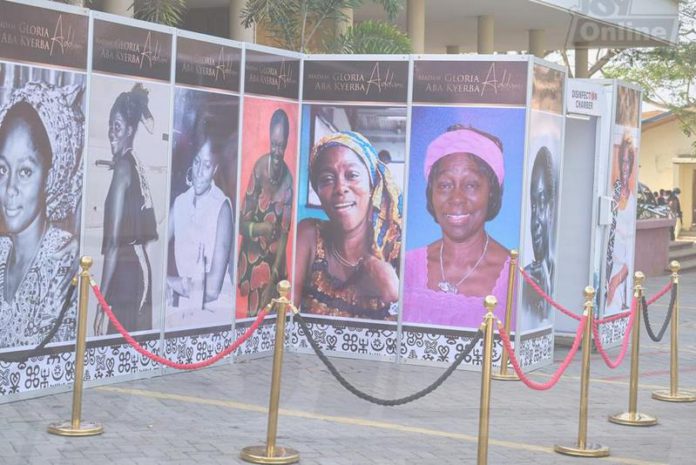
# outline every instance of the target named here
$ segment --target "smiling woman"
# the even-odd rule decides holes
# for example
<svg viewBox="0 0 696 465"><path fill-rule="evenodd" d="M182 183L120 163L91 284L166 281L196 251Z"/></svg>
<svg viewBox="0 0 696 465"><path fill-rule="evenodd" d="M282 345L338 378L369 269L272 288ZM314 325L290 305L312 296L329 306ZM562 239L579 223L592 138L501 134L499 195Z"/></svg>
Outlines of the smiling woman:
<svg viewBox="0 0 696 465"><path fill-rule="evenodd" d="M70 282L76 271L78 247L76 238L61 226L72 220L76 212L82 180L80 162L83 140L83 116L77 105L82 89L78 87L59 88L43 83L31 83L15 91L9 101L0 111L0 218L2 222L0 242L0 347L6 347L38 344L52 328L63 304ZM73 337L75 317L74 304L53 340L62 341Z"/></svg>
<svg viewBox="0 0 696 465"><path fill-rule="evenodd" d="M302 312L338 317L355 317L373 319L392 319L396 316L399 282L398 272L401 241L401 195L392 178L390 171L379 159L376 150L364 136L355 132L345 131L324 136L315 146L310 156L310 181L329 220L305 219L298 226L297 251L297 264L294 295L296 305L301 305Z"/></svg>
<svg viewBox="0 0 696 465"><path fill-rule="evenodd" d="M425 158L424 174L427 180L427 209L441 229L442 237L430 245L407 252L404 293L404 322L471 327L479 326L484 311L482 302L485 295L495 295L499 302L504 302L507 283L508 265L508 251L485 231L485 223L495 218L501 209L504 174L502 143L492 135L473 128L455 125L434 139L428 146Z"/></svg>

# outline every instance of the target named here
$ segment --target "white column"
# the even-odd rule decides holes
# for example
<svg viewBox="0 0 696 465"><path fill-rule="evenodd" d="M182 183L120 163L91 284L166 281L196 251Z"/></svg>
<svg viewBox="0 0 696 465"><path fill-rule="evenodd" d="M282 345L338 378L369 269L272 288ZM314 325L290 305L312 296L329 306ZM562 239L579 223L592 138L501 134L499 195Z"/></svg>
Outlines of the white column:
<svg viewBox="0 0 696 465"><path fill-rule="evenodd" d="M411 41L413 54L421 54L425 52L425 0L408 0L407 7L407 33Z"/></svg>
<svg viewBox="0 0 696 465"><path fill-rule="evenodd" d="M241 12L246 4L246 0L230 0L229 5L229 28L230 38L237 41L253 43L255 42L255 32L254 27L246 28L241 24Z"/></svg>
<svg viewBox="0 0 696 465"><path fill-rule="evenodd" d="M574 78L589 78L589 70L588 49L582 46L584 44L576 44L575 53L575 69Z"/></svg>
<svg viewBox="0 0 696 465"><path fill-rule="evenodd" d="M131 7L134 3L134 0L104 0L102 6L103 4L103 11L110 13L128 17L133 17L134 11Z"/></svg>
<svg viewBox="0 0 696 465"><path fill-rule="evenodd" d="M545 31L541 29L529 29L529 44L528 53L540 58L543 58L545 54Z"/></svg>
<svg viewBox="0 0 696 465"><path fill-rule="evenodd" d="M458 54L460 53L460 49L459 45L446 45L446 53L449 54Z"/></svg>
<svg viewBox="0 0 696 465"><path fill-rule="evenodd" d="M477 21L477 52L480 54L490 54L494 53L494 17L490 15L484 15L482 16L478 16Z"/></svg>

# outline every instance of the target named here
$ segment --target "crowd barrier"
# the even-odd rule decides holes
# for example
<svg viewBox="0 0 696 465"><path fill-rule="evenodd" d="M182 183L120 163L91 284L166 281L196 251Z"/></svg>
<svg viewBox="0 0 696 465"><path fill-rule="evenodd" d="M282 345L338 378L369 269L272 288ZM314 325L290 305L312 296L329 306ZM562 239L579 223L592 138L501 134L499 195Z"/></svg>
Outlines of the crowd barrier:
<svg viewBox="0 0 696 465"><path fill-rule="evenodd" d="M344 388L361 399L383 406L399 406L424 397L442 385L482 339L483 345L477 465L487 465L491 387L492 379L520 380L530 389L547 390L555 386L574 358L581 345L583 353L581 375L578 438L574 445L555 445L554 450L561 454L588 457L603 457L609 455L609 447L587 442L591 350L593 342L606 365L613 369L622 363L628 351L629 337L631 341L631 361L628 411L608 417L611 422L631 426L648 426L658 423L654 416L638 412L637 401L641 313L644 318L648 335L655 341L660 342L671 322L670 390L653 392L653 399L675 402L696 401L696 394L678 389L678 329L679 307L678 300L679 262L671 262L672 279L650 299L645 298L643 285L645 278L641 272L636 272L633 298L629 311L599 319L595 318L594 303L595 290L591 287L584 288L585 303L583 313L575 313L552 299L517 264L517 254L514 250L511 254L511 271L508 286L508 302L512 301L516 270L535 291L554 308L578 321L575 339L566 357L546 383L539 383L530 379L521 368L510 339L511 305L506 306L505 322L496 319L493 312L497 303L495 296L487 296L484 300L486 314L478 331L450 365L433 383L413 394L396 399L381 399L358 389L343 376L315 341L302 315L289 299L291 284L285 280L278 284L279 297L266 307L243 335L209 359L197 363L183 364L173 362L145 349L122 326L90 275L91 257L81 257L79 279L79 304L76 345L75 379L73 387L72 417L68 421L48 425L49 433L67 436L89 436L103 433L101 424L81 421L84 364L86 340L87 306L90 288L114 326L135 350L154 361L176 369L193 370L209 366L230 354L256 331L266 316L274 311L277 315L266 444L247 447L240 452L241 458L251 463L278 464L294 463L299 460L299 451L276 445L281 378L287 317L291 315L299 327L299 335L305 337L315 353L329 371ZM612 361L601 344L599 325L610 323L621 318L629 318L618 357ZM648 307L670 292L670 299L666 318L657 333L651 328ZM496 325L503 347L500 372L493 374L493 351ZM41 344L47 344L62 320L60 316L56 326ZM65 309L69 306L77 280L76 276ZM511 366L513 373L507 371Z"/></svg>

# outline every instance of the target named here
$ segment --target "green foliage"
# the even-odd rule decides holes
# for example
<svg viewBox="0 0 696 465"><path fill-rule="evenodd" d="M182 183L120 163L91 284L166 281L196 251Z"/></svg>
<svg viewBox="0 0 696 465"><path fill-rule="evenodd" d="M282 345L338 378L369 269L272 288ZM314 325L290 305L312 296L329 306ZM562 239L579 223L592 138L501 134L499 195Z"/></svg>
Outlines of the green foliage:
<svg viewBox="0 0 696 465"><path fill-rule="evenodd" d="M647 49L632 49L624 51L619 58L603 68L602 72L605 77L622 79L639 84L644 89L644 100L669 109L680 121L682 130L687 137L696 134L696 44L694 40L696 36L696 1L691 1L680 4L680 18L681 26L678 46ZM696 141L692 143L693 151L696 155Z"/></svg>
<svg viewBox="0 0 696 465"><path fill-rule="evenodd" d="M348 48L340 46L336 36L335 25L347 22L349 18L346 14L347 10L355 9L363 4L365 0L248 0L242 15L242 22L245 27L250 27L254 24L261 24L280 47L303 52L327 52L331 47L346 52ZM394 34L395 27L376 28L375 24L387 24L382 22L371 22L372 40L368 43L378 46L378 50L365 48L368 42L364 42L360 49L365 53L380 53L379 50L403 50L403 36ZM401 0L372 0L383 7L390 20L394 19L402 6ZM367 37L367 29L363 32L354 32ZM377 33L385 33L381 38L376 37ZM397 40L392 45L388 42L392 40ZM349 36L348 32L342 36Z"/></svg>
<svg viewBox="0 0 696 465"><path fill-rule="evenodd" d="M138 19L170 26L177 26L182 22L184 14L187 8L188 0L140 0L132 3L129 9L134 11L134 17ZM60 3L71 4L84 7L91 6L95 0L52 0Z"/></svg>
<svg viewBox="0 0 696 465"><path fill-rule="evenodd" d="M370 20L355 25L346 32L327 44L327 51L331 53L360 54L407 54L411 52L411 42L407 35L401 32L398 28L393 25L388 23Z"/></svg>
<svg viewBox="0 0 696 465"><path fill-rule="evenodd" d="M184 14L187 8L187 0L141 0L135 4L134 16L138 19L153 22L170 26L177 26L182 22Z"/></svg>

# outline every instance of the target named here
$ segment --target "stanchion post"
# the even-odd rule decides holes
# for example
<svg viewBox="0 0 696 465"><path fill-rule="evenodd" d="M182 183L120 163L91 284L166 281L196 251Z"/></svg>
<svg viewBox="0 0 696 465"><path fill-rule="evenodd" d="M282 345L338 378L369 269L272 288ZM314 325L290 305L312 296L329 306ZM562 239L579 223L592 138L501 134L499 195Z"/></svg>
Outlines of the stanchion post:
<svg viewBox="0 0 696 465"><path fill-rule="evenodd" d="M276 440L280 394L280 389L285 338L285 333L287 309L292 306L289 296L291 287L290 283L284 280L278 283L277 289L280 297L272 302L277 314L275 342L268 416L267 437L266 445L249 446L241 450L240 457L245 461L258 464L291 464L299 461L301 455L295 450L290 448L276 446Z"/></svg>
<svg viewBox="0 0 696 465"><path fill-rule="evenodd" d="M487 465L489 434L489 420L491 389L491 379L493 352L494 324L494 309L497 304L497 300L494 296L490 295L484 298L484 305L487 311L482 326L484 330L483 350L483 360L481 374L481 385L480 406L479 425L477 465Z"/></svg>
<svg viewBox="0 0 696 465"><path fill-rule="evenodd" d="M512 317L512 313L514 290L515 282L517 271L518 258L519 254L517 250L511 250L507 292L506 310L505 315L504 328L507 334L510 334ZM509 353L503 348L501 356L500 369L499 373L492 374L492 379L508 381L516 381L520 378L513 372L508 372Z"/></svg>
<svg viewBox="0 0 696 465"><path fill-rule="evenodd" d="M670 263L672 274L673 293L675 291L674 307L672 311L671 318L670 371L670 390L657 390L652 393L652 398L656 400L672 402L692 402L696 401L696 393L689 391L679 391L678 366L679 309L679 276L680 264L677 260Z"/></svg>
<svg viewBox="0 0 696 465"><path fill-rule="evenodd" d="M645 277L642 272L636 272L634 276L634 296L637 300L637 305L635 313L631 337L632 337L631 359L629 389L629 408L627 412L619 413L609 417L609 421L616 424L631 426L651 426L657 424L657 418L637 411L637 402L638 390L640 341L641 317L643 294L644 291L643 284Z"/></svg>
<svg viewBox="0 0 696 465"><path fill-rule="evenodd" d="M73 399L71 420L58 423L53 423L48 426L48 433L64 436L91 436L101 434L103 430L102 424L81 421L84 364L86 345L87 318L90 284L90 271L93 261L91 257L85 256L80 259L79 290L78 320L75 355L75 380L73 386Z"/></svg>
<svg viewBox="0 0 696 465"><path fill-rule="evenodd" d="M599 444L588 444L587 440L588 408L591 354L593 318L594 311L593 306L595 291L592 287L586 287L584 291L585 303L585 309L584 314L586 318L585 326L583 332L583 355L581 373L581 385L579 417L578 439L575 446L554 445L554 450L559 453L566 455L584 457L605 457L609 455L609 448Z"/></svg>

